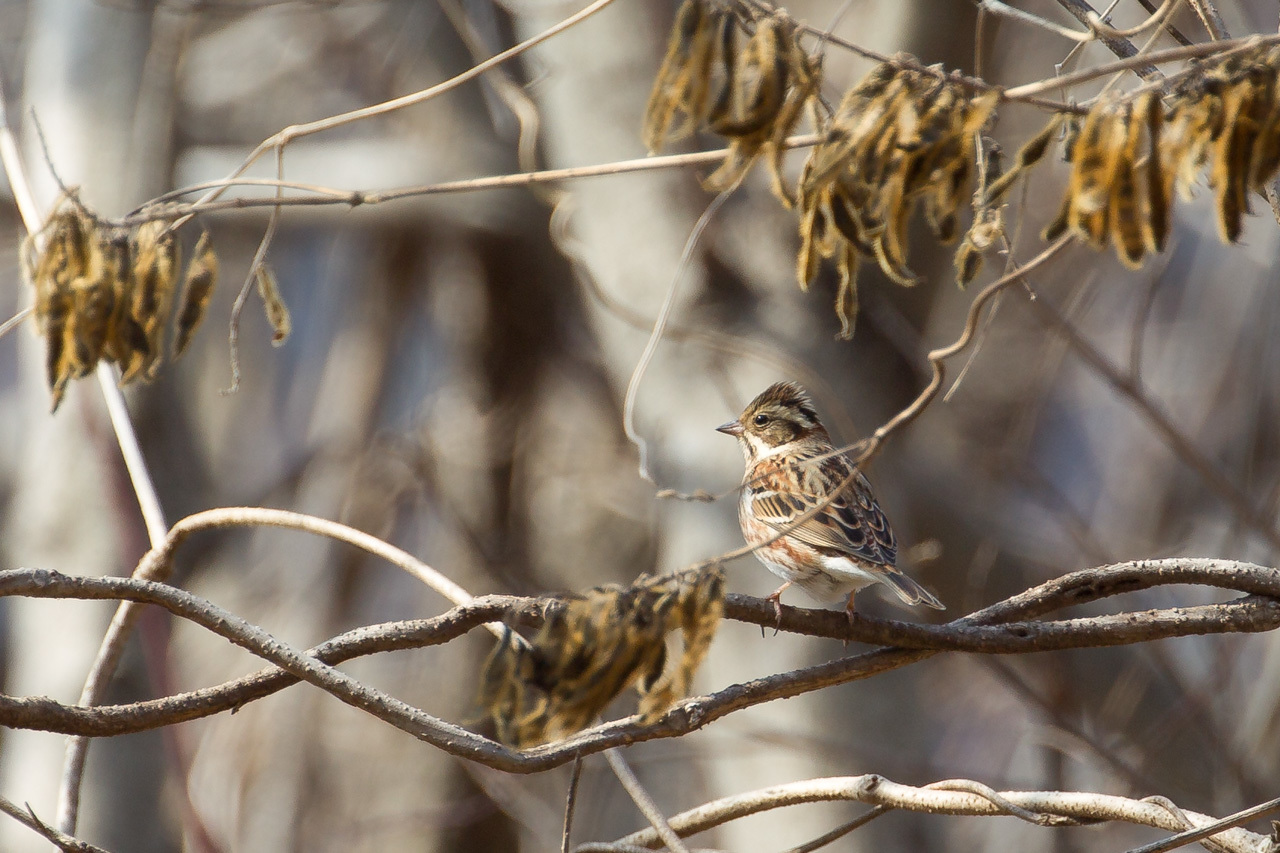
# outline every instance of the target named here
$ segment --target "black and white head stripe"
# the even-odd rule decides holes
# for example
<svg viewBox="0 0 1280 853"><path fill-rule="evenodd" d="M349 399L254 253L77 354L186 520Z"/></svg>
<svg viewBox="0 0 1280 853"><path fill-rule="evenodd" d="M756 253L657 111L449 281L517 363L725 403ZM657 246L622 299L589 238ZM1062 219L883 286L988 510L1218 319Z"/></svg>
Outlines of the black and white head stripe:
<svg viewBox="0 0 1280 853"><path fill-rule="evenodd" d="M819 419L806 391L795 382L782 382L772 385L760 394L752 408L762 407L769 404L776 405L794 412L805 420L801 425L807 429L819 424Z"/></svg>

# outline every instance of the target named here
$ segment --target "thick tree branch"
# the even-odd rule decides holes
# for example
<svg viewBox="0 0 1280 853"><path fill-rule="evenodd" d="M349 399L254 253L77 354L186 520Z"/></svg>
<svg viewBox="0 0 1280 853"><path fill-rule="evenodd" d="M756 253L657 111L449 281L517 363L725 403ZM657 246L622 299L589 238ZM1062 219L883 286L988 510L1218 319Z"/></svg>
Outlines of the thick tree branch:
<svg viewBox="0 0 1280 853"><path fill-rule="evenodd" d="M922 660L942 651L1014 653L1113 645L1196 634L1271 630L1280 624L1280 571L1247 563L1188 559L1135 562L1074 572L943 626L930 626L861 617L850 627L842 613L783 607L783 630L894 646L790 672L767 676L682 702L653 725L642 725L635 716L583 731L566 740L522 752L508 749L375 690L332 668L332 664L363 654L439 644L499 617L518 624L537 625L554 599L525 599L502 596L484 597L433 619L370 626L343 635L307 652L284 645L259 628L192 594L162 584L126 578L84 578L29 568L0 572L0 594L50 598L123 599L160 605L279 666L218 687L130 705L77 708L42 698L0 697L0 725L98 736L140 731L233 709L303 679L448 753L511 772L538 772L605 749L634 742L682 735L740 709L871 676ZM1200 584L1246 593L1246 597L1220 604L1046 622L1030 621L1049 612L1119 594L1167 584ZM729 619L772 625L773 607L761 600L731 595L726 608Z"/></svg>

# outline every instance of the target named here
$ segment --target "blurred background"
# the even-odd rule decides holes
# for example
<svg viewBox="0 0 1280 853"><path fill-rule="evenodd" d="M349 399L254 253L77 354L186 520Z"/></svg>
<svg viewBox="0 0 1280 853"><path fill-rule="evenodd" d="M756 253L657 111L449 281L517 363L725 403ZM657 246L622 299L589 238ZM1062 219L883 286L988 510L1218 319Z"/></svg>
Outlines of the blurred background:
<svg viewBox="0 0 1280 853"><path fill-rule="evenodd" d="M621 429L623 395L694 223L711 200L692 169L591 178L546 188L439 195L373 206L285 208L269 257L293 316L293 336L277 350L255 295L241 323L242 386L231 396L226 329L232 301L267 224L264 209L201 216L223 263L219 290L190 352L128 398L168 521L218 505L283 507L347 522L408 550L476 594L571 590L679 568L740 545L734 497L707 504L658 501ZM889 442L868 473L903 545L905 566L948 605L947 614L904 613L868 592L859 603L868 613L914 619L951 618L1072 570L1132 558L1193 555L1275 562L1276 533L1251 526L1168 439L1172 429L1272 525L1280 498L1277 226L1260 199L1238 247L1220 245L1208 192L1178 207L1171 248L1138 272L1080 246L1050 264L996 304L977 347L951 363L952 392ZM626 754L668 815L726 794L818 776L875 773L908 784L967 777L999 789L1057 789L1168 797L1184 808L1221 815L1275 796L1280 775L1280 641L1271 636L1222 636L1011 659L942 655L906 670L738 713L684 739L636 745ZM331 0L327 2L7 0L0 1L0 73L31 178L46 206L57 192L34 129L42 127L53 167L97 211L114 217L169 189L226 176L259 141L282 129L426 88L553 24L585 5L554 0ZM115 851L558 850L569 769L517 778L453 759L315 690L296 686L230 714L91 745L79 835ZM640 388L635 416L659 487L729 493L743 473L736 443L712 431L773 380L800 380L838 440L863 438L913 398L928 380L925 352L957 338L973 293L955 288L950 255L919 222L909 260L927 283L907 291L864 266L856 338L837 342L832 269L805 294L794 285L795 224L758 169L715 215L680 278L670 328ZM639 125L676 3L621 0L475 83L421 105L294 142L284 156L287 179L370 191L519 171L522 121L539 167L591 165L644 156ZM148 544L96 384L77 381L50 417L40 341L25 327L0 340L0 563L88 574L128 574ZM199 534L180 551L175 582L304 648L357 625L437 614L450 605L396 569L319 538L271 530ZM973 3L797 0L789 12L822 27L848 6L836 33L884 53L902 50L1012 86L1111 58L1015 21L978 17ZM104 603L0 600L3 692L74 702L113 608ZM962 819L899 813L872 822L832 850L1119 850L1157 837L1137 827L1047 831L1010 819ZM147 614L108 699L121 703L214 684L259 668L248 654L159 612ZM344 670L448 721L474 720L476 673L493 640L478 630L443 647L353 661ZM701 693L860 650L726 622L695 685ZM61 735L0 730L0 793L52 821L64 745ZM784 850L866 810L834 803L766 813L697 838L695 845L730 850ZM606 840L646 825L599 755L585 762L573 840ZM1056 158L1037 170L1006 211L1017 258L1030 259L1061 198L1065 168ZM9 196L0 207L0 315L31 303L17 264L22 226ZM1222 0L1230 35L1275 31L1275 6L1260 0ZM871 65L833 46L826 50L826 97L834 103ZM992 133L1010 152L1044 124L1044 113L1009 105ZM1201 589L1161 588L1107 605L1132 609L1209 601ZM752 557L729 565L730 591L767 595L776 582ZM48 849L32 831L0 820L0 850ZM1051 0L1021 0L1018 7L1070 24ZM1185 9L1173 21L1194 42L1208 37ZM1148 12L1120 0L1115 25L1134 25ZM1051 96L1084 100L1094 84ZM977 285L1001 273L993 255Z"/></svg>

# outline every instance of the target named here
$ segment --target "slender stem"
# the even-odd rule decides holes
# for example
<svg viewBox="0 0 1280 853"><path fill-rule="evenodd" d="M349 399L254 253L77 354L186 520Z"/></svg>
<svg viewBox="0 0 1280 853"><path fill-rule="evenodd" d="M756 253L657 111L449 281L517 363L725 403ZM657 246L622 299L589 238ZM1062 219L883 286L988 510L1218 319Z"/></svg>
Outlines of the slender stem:
<svg viewBox="0 0 1280 853"><path fill-rule="evenodd" d="M152 547L163 541L167 528L158 495L139 445L114 369L104 360L97 365L96 375ZM79 704L87 708L98 703L115 672L139 613L138 606L124 601L118 607L100 645L81 692ZM40 249L43 218L26 176L26 170L8 122L6 105L3 99L3 81L0 81L0 155L26 228ZM70 836L76 829L80 794L89 741L82 737L70 737L67 743L58 797L57 824L60 831Z"/></svg>
<svg viewBox="0 0 1280 853"><path fill-rule="evenodd" d="M569 853L572 827L582 769L582 756L575 756L572 766L570 780L566 797L565 815L563 824L561 846L561 853Z"/></svg>
<svg viewBox="0 0 1280 853"><path fill-rule="evenodd" d="M604 756L617 777L638 808L650 823L659 838L672 853L689 853L688 849L679 836L673 829L660 809L636 776L617 748L605 750Z"/></svg>
<svg viewBox="0 0 1280 853"><path fill-rule="evenodd" d="M287 127L259 144L232 174L230 178L239 177L268 150L283 148L293 140L316 133L341 127L354 122L382 115L435 98L479 77L491 69L520 55L537 45L579 23L610 5L615 0L595 0L595 2L540 33L447 80L429 88L374 105L307 123ZM201 202L211 201L221 195L222 189L210 191Z"/></svg>
<svg viewBox="0 0 1280 853"><path fill-rule="evenodd" d="M646 441L637 431L634 420L636 404L640 385L664 333L674 305L680 282L686 273L694 250L711 219L737 187L736 182L734 186L722 192L715 197L696 222L687 240L676 267L651 333L628 383L624 401L623 426L626 437L638 448L638 469L640 477L651 484L657 485L648 465L648 446Z"/></svg>
<svg viewBox="0 0 1280 853"><path fill-rule="evenodd" d="M1182 832L1161 841L1131 849L1126 853L1164 853L1208 838L1230 828L1239 826L1258 817L1280 810L1280 797L1241 811L1209 824Z"/></svg>

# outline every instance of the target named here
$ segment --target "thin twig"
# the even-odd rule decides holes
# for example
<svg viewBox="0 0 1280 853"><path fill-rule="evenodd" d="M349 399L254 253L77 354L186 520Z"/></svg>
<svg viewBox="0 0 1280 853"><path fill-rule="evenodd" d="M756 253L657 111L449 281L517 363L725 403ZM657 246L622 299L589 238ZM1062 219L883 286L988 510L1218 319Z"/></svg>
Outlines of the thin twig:
<svg viewBox="0 0 1280 853"><path fill-rule="evenodd" d="M565 814L562 833L561 853L569 853L571 834L583 761L581 755L575 757L572 766L570 780L566 797Z"/></svg>
<svg viewBox="0 0 1280 853"><path fill-rule="evenodd" d="M1186 37L1178 28L1171 23L1166 22L1164 26L1165 31L1179 44L1184 46L1188 46L1192 44L1191 40ZM1150 13L1154 13L1157 9L1151 0L1137 0L1144 9Z"/></svg>
<svg viewBox="0 0 1280 853"><path fill-rule="evenodd" d="M1250 50L1258 46L1280 43L1280 35L1255 36L1245 38L1197 44L1153 52L1146 56L1135 56L1106 63L1087 69L1003 90L1003 96L1012 100L1018 100L1062 87L1073 86L1111 75L1120 71L1131 70L1146 64L1161 64L1223 54L1236 50Z"/></svg>
<svg viewBox="0 0 1280 853"><path fill-rule="evenodd" d="M456 605L464 605L475 601L474 596L440 572L400 549L364 532L340 523L304 514L284 510L250 507L225 507L202 512L183 518L170 529L164 541L145 556L139 566L171 564L177 550L191 534L203 530L243 527L275 527L314 534L350 544L399 567ZM502 623L494 622L485 626L501 641L508 632Z"/></svg>
<svg viewBox="0 0 1280 853"><path fill-rule="evenodd" d="M785 853L812 853L860 828L875 819L893 810L887 806L880 805L874 807L864 814L835 828L828 832L802 845L788 849Z"/></svg>
<svg viewBox="0 0 1280 853"><path fill-rule="evenodd" d="M16 820L39 834L67 853L110 853L104 849L64 833L40 820L28 804L24 810L4 797L0 797L0 812Z"/></svg>
<svg viewBox="0 0 1280 853"><path fill-rule="evenodd" d="M280 202L283 198L283 148L277 148L277 179L276 194L270 211L266 228L249 266L245 280L237 294L230 312L228 334L229 356L231 375L231 382L228 388L220 389L221 395L226 396L237 392L240 384L240 366L238 341L241 316L255 282L263 272L267 252L274 238L282 214Z"/></svg>
<svg viewBox="0 0 1280 853"><path fill-rule="evenodd" d="M913 421L929 405L939 392L945 379L945 361L965 349L976 334L983 309L989 301L1012 284L1023 282L1025 274L1042 265L1062 251L1073 241L1068 235L1055 242L1021 267L986 286L975 298L969 307L964 328L959 338L948 346L933 350L926 355L933 372L931 381L913 402L876 430L864 446L858 462L865 462L877 453L889 435Z"/></svg>
<svg viewBox="0 0 1280 853"><path fill-rule="evenodd" d="M1215 42L1230 38L1229 33L1221 16L1211 0L1188 0L1200 19L1210 38Z"/></svg>
<svg viewBox="0 0 1280 853"><path fill-rule="evenodd" d="M1140 55L1138 49L1126 37L1099 33L1098 40L1120 59L1136 58ZM1100 18L1096 10L1084 0L1058 0L1059 4L1082 24L1089 26ZM1136 66L1132 70L1147 81L1162 79L1163 74L1148 60Z"/></svg>
<svg viewBox="0 0 1280 853"><path fill-rule="evenodd" d="M487 73L486 80L515 118L519 127L516 148L518 165L524 171L529 172L537 170L537 153L541 120L537 106L524 87L520 85L506 69L495 65ZM438 5L463 41L474 62L478 63L486 61L493 55L458 0L439 0Z"/></svg>
<svg viewBox="0 0 1280 853"><path fill-rule="evenodd" d="M672 853L689 853L689 849L670 825L665 816L624 759L617 748L604 750L604 756L623 787L641 812L650 823L657 836Z"/></svg>
<svg viewBox="0 0 1280 853"><path fill-rule="evenodd" d="M0 324L0 338L2 338L11 331L19 326L24 321L33 315L34 309L31 305L21 309L12 317Z"/></svg>
<svg viewBox="0 0 1280 853"><path fill-rule="evenodd" d="M658 485L648 466L648 446L646 441L638 432L635 425L635 410L640 384L663 336L674 305L680 282L686 273L694 250L711 219L729 197L738 184L722 192L715 197L696 222L686 242L674 272L651 333L628 383L624 401L623 426L626 437L638 448L638 471L641 478L653 485Z"/></svg>
<svg viewBox="0 0 1280 853"><path fill-rule="evenodd" d="M1053 22L1027 11L1009 5L999 0L979 0L978 7L980 13L990 13L1031 25L1048 32L1079 43L1087 42L1096 39L1095 33L1088 30L1081 32Z"/></svg>
<svg viewBox="0 0 1280 853"><path fill-rule="evenodd" d="M169 202L145 205L114 224L129 226L157 218L170 218L180 215L262 207L316 206L339 205L346 206L375 205L413 197L533 186L574 179L615 175L646 171L707 165L722 161L729 149L715 149L708 151L646 157L587 166L569 167L456 180L375 192L322 187L311 187L312 196L254 197L176 204ZM179 197L206 187L227 188L245 183L247 179L238 178L206 182L171 192L167 197ZM813 146L822 139L819 134L804 134L788 138L782 145L789 149ZM293 183L264 179L256 183L265 186L296 187Z"/></svg>
<svg viewBox="0 0 1280 853"><path fill-rule="evenodd" d="M1076 42L1083 43L1105 37L1116 39L1126 39L1162 24L1182 0L1166 0L1141 23L1131 28L1117 30L1105 22L1110 13L1101 16L1092 11L1084 12L1085 31L1078 31L1062 26L1036 15L997 0L979 0L979 12L987 11L1027 23Z"/></svg>
<svg viewBox="0 0 1280 853"><path fill-rule="evenodd" d="M228 178L238 178L269 149L281 150L294 140L425 102L459 87L581 22L610 5L615 0L596 0L585 8L534 36L449 79L429 88L377 104L311 122L287 127L260 143ZM200 200L204 202L211 201L221 195L222 190L214 190Z"/></svg>
<svg viewBox="0 0 1280 853"><path fill-rule="evenodd" d="M1280 797L1236 813L1209 824L1182 832L1161 841L1131 849L1126 853L1164 853L1206 839L1227 829L1239 826L1246 822L1270 813L1280 810Z"/></svg>

